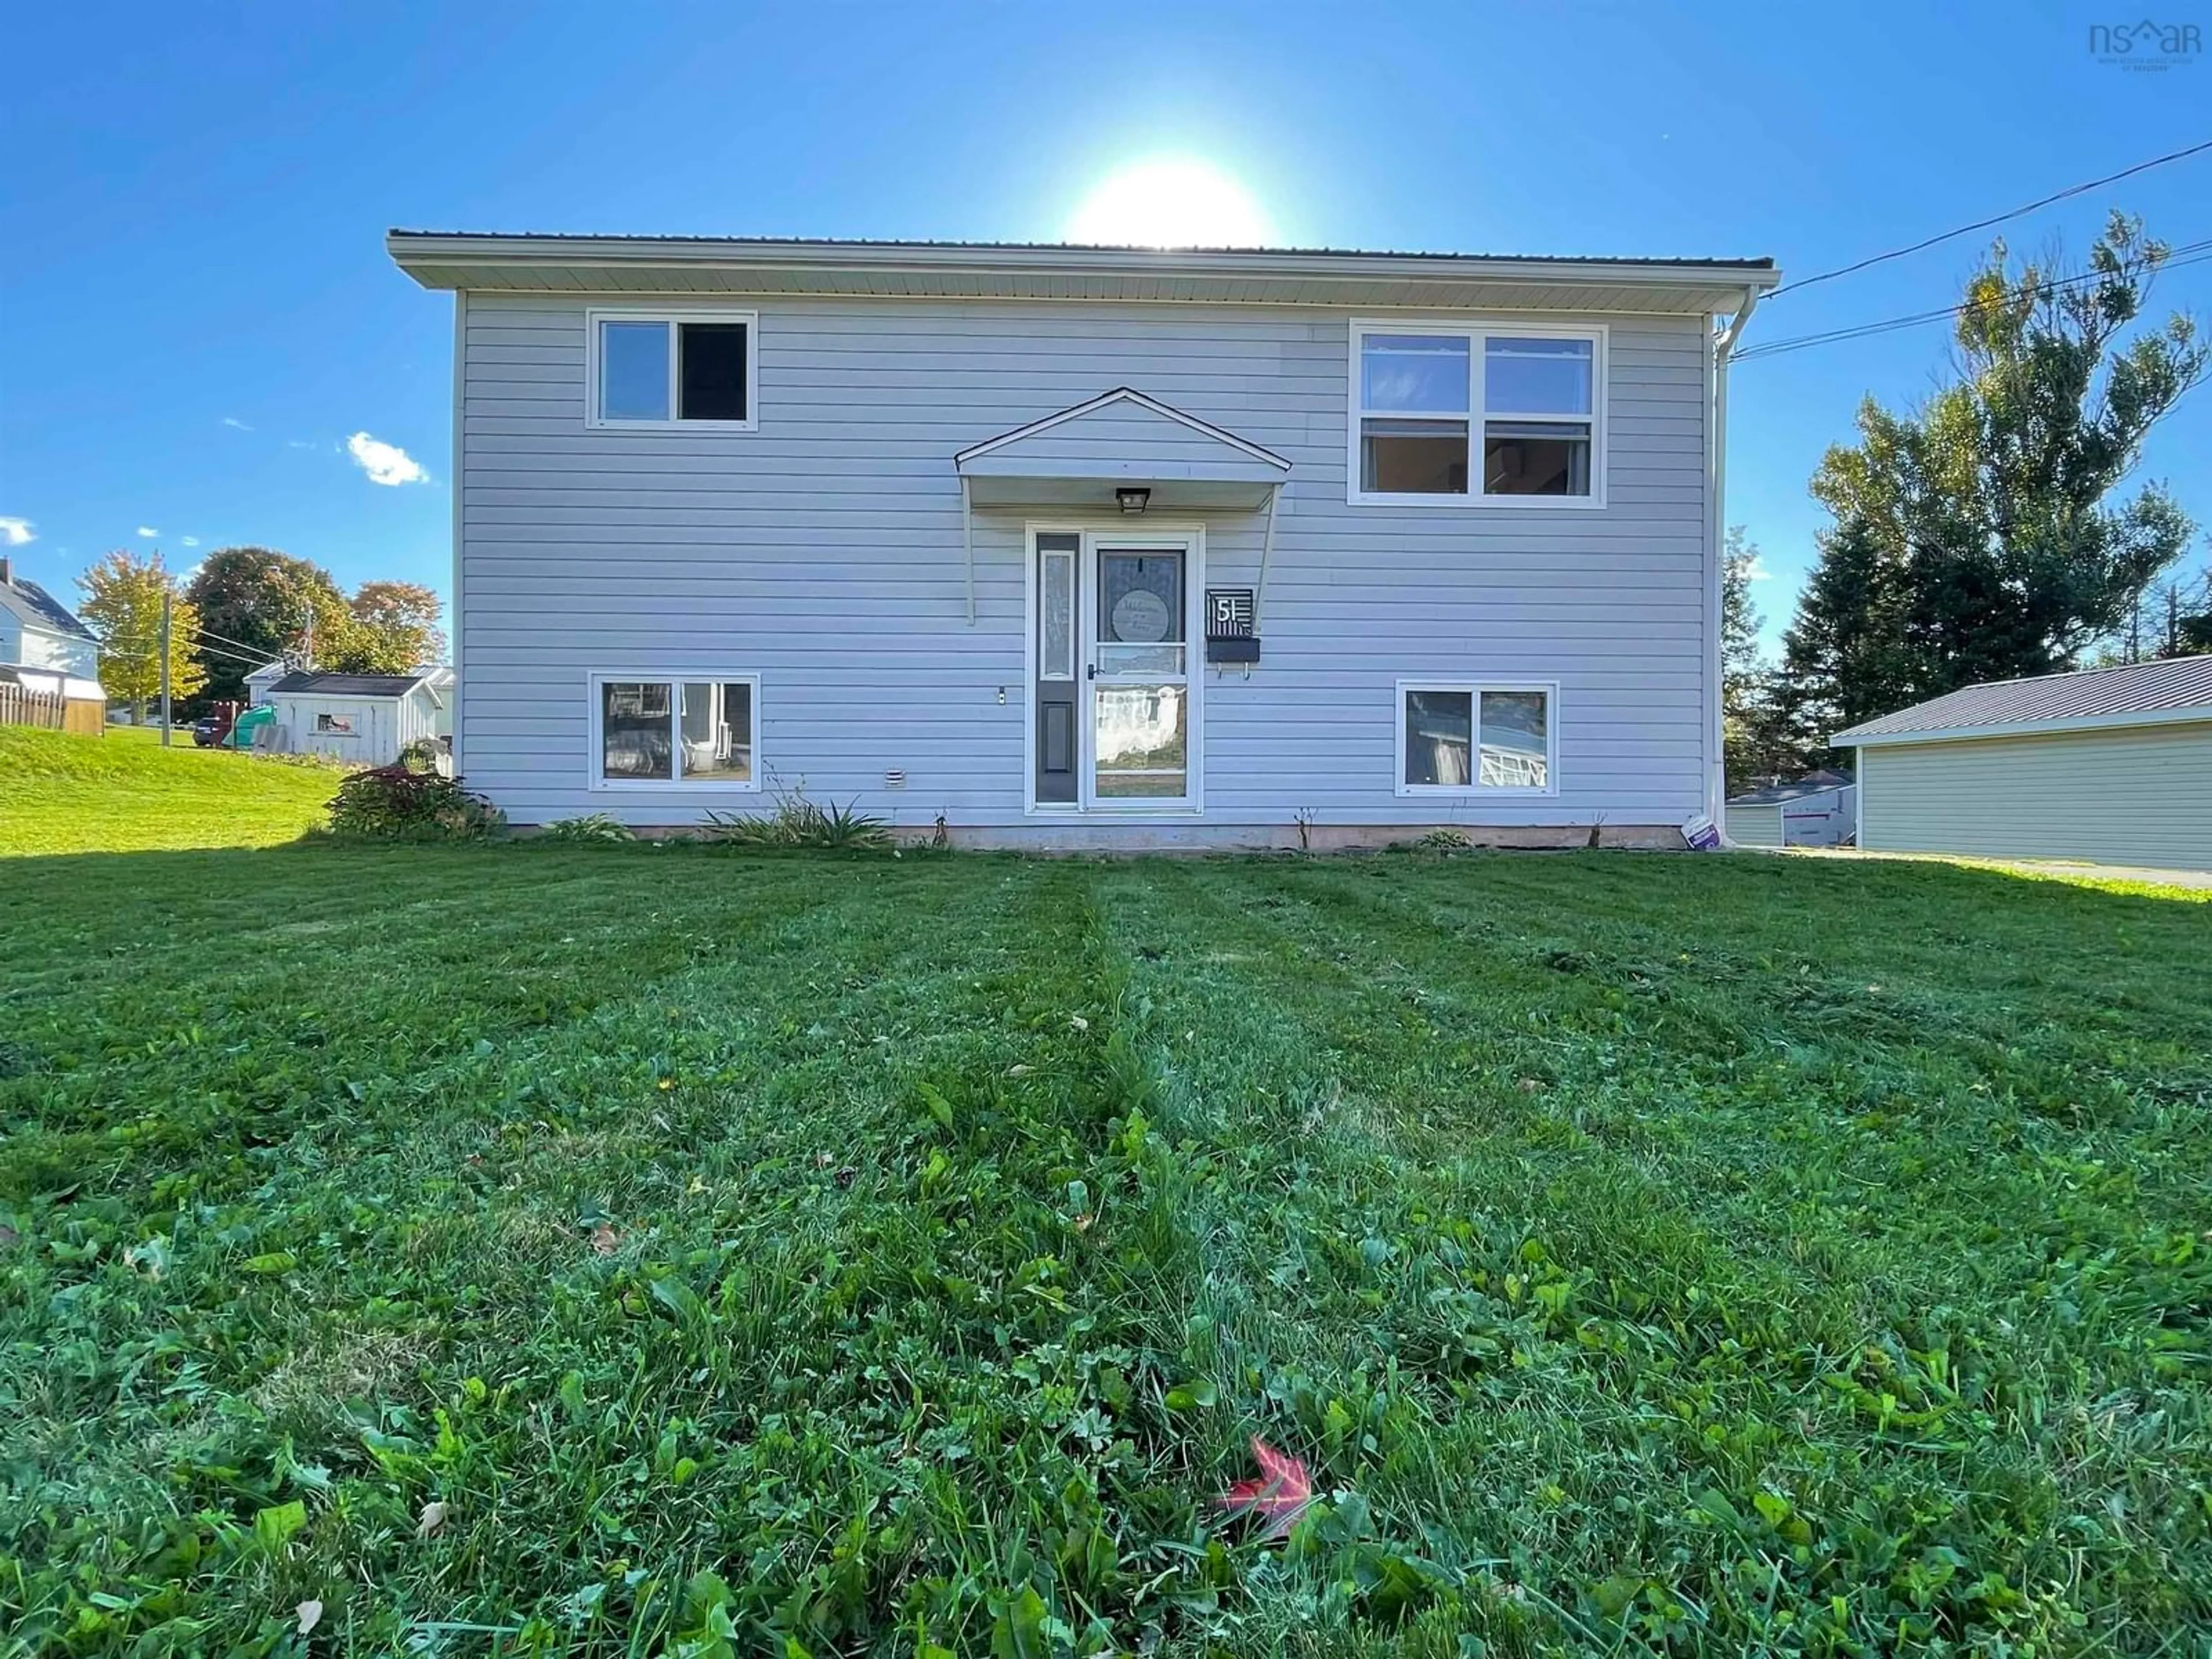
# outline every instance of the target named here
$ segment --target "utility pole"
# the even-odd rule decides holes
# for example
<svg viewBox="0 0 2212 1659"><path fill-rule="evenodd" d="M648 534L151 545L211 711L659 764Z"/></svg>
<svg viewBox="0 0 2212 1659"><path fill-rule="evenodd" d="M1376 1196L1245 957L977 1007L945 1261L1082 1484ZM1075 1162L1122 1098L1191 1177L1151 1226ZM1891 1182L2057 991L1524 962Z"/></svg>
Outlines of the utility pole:
<svg viewBox="0 0 2212 1659"><path fill-rule="evenodd" d="M165 587L163 592L160 636L160 690L162 726L161 742L164 748L171 744L171 651L172 596Z"/></svg>

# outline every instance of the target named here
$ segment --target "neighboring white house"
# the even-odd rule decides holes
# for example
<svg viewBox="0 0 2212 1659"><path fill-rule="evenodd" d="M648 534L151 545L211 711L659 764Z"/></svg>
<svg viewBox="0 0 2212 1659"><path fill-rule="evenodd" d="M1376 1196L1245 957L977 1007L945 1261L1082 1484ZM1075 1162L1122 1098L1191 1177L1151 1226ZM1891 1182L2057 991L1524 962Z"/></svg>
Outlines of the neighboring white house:
<svg viewBox="0 0 2212 1659"><path fill-rule="evenodd" d="M1821 770L1794 782L1769 785L1729 799L1724 826L1729 841L1746 847L1836 846L1848 842L1855 831L1856 792L1850 779L1835 773Z"/></svg>
<svg viewBox="0 0 2212 1659"><path fill-rule="evenodd" d="M450 668L434 666L407 675L349 674L297 670L270 682L265 700L276 710L270 746L289 752L325 754L366 767L394 763L410 744L424 738L451 738L453 674Z"/></svg>
<svg viewBox="0 0 2212 1659"><path fill-rule="evenodd" d="M50 671L86 680L98 680L98 641L91 631L69 610L44 588L17 572L9 558L0 555L0 663Z"/></svg>
<svg viewBox="0 0 2212 1659"><path fill-rule="evenodd" d="M0 554L0 666L20 671L6 677L8 682L40 695L64 699L66 729L96 733L103 729L106 715L106 695L99 682L99 646L95 636L74 614L40 585L15 571L11 558Z"/></svg>
<svg viewBox="0 0 2212 1659"><path fill-rule="evenodd" d="M1832 742L1858 750L1859 847L1872 850L1916 851L2212 870L2212 657L2197 656L1991 684L1960 690L1837 733Z"/></svg>
<svg viewBox="0 0 2212 1659"><path fill-rule="evenodd" d="M296 671L281 660L266 664L246 673L242 678L248 706L268 704L271 700L270 692L276 683Z"/></svg>
<svg viewBox="0 0 2212 1659"><path fill-rule="evenodd" d="M636 826L692 825L779 781L919 829L942 819L969 842L1071 846L1371 842L1449 823L1477 840L1580 844L1600 822L1607 840L1680 846L1686 820L1720 817L1718 475L1728 346L1776 272L1768 260L1661 260L392 233L387 248L408 276L457 295L455 629L459 768L520 825L603 811Z"/></svg>

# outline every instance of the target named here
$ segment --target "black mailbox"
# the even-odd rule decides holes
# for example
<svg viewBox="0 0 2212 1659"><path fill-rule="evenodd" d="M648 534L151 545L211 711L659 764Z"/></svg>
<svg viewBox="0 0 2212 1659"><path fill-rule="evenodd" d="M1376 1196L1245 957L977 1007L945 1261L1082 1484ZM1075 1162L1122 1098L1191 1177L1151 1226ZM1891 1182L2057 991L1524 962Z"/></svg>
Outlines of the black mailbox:
<svg viewBox="0 0 2212 1659"><path fill-rule="evenodd" d="M1260 660L1260 641L1255 631L1255 595L1252 588L1209 588L1206 594L1206 659L1209 663L1251 664Z"/></svg>

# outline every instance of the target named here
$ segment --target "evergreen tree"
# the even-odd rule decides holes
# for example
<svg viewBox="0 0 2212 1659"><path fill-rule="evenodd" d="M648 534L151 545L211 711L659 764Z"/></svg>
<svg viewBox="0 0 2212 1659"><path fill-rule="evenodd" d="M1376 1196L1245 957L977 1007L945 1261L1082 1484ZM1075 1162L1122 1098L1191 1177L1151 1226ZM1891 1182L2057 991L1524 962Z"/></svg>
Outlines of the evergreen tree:
<svg viewBox="0 0 2212 1659"><path fill-rule="evenodd" d="M1830 450L1812 484L1833 520L1819 538L1819 561L1784 641L1784 693L1791 720L1808 738L1972 684L2070 669L2086 647L2118 632L2146 586L2181 552L2192 526L2160 485L2148 483L2117 505L2107 500L2136 465L2148 430L2203 377L2207 352L2182 314L2123 342L2166 249L2145 236L2140 222L2115 214L2092 251L2087 280L2057 279L2032 264L2014 270L2002 244L1968 285L1955 330L1963 373L1917 411L1894 415L1869 398L1858 414L1858 442Z"/></svg>

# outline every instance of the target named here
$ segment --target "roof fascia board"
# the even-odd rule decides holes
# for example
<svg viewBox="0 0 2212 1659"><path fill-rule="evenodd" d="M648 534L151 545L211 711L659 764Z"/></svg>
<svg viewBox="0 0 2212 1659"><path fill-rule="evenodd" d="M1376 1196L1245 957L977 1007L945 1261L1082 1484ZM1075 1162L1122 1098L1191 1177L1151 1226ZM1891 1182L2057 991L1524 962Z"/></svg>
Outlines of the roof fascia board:
<svg viewBox="0 0 2212 1659"><path fill-rule="evenodd" d="M957 468L965 469L969 463L997 450L1117 404L1130 402L1285 472L1291 470L1291 461L1220 428L1131 388L1121 387L989 439L956 453L954 459Z"/></svg>
<svg viewBox="0 0 2212 1659"><path fill-rule="evenodd" d="M1837 747L1869 747L2028 736L2212 720L2212 704L2201 704L2160 710L2120 711L2106 714L1969 726L1944 727L1922 731L1862 734L1846 731L1830 737L1829 743Z"/></svg>
<svg viewBox="0 0 2212 1659"><path fill-rule="evenodd" d="M1537 283L1599 287L1676 287L1704 283L1766 290L1780 283L1783 273L1772 268L1700 263L1663 264L1439 255L1184 251L1133 249L893 246L863 243L702 243L656 239L484 236L397 231L386 234L387 252L403 268L463 263L526 268L592 264L662 268L893 272L1073 273L1364 281Z"/></svg>

